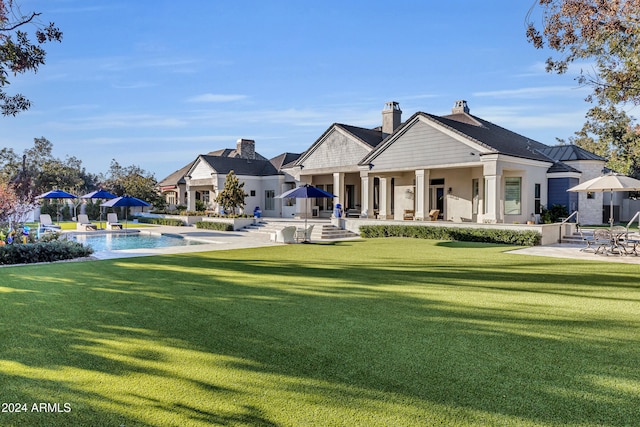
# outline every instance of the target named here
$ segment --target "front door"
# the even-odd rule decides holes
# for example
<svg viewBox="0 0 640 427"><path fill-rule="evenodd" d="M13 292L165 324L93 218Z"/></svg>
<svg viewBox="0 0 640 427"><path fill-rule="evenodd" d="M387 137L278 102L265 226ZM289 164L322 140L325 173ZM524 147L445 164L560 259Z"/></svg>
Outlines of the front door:
<svg viewBox="0 0 640 427"><path fill-rule="evenodd" d="M444 198L445 190L444 186L433 186L429 188L430 198L430 203L431 209L439 209L439 218L444 218Z"/></svg>

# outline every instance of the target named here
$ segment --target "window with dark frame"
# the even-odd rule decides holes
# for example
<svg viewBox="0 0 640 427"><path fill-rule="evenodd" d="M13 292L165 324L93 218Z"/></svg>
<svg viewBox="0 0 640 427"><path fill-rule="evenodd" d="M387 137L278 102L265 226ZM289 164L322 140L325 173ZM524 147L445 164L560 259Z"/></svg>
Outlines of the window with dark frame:
<svg viewBox="0 0 640 427"><path fill-rule="evenodd" d="M536 183L534 186L534 213L536 214L540 214L542 213L541 208L542 208L541 203L541 184Z"/></svg>

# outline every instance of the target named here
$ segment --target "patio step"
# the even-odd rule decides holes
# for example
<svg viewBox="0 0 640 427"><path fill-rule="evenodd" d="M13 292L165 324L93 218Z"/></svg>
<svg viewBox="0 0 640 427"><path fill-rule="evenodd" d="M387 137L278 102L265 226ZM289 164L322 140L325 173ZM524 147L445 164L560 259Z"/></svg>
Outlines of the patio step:
<svg viewBox="0 0 640 427"><path fill-rule="evenodd" d="M323 240L340 239L357 237L357 234L354 233L347 230L343 230L331 224L309 221L307 225L308 226L313 224L314 226L311 237L312 240ZM287 226L293 225L300 228L304 227L304 222L281 221L275 220L263 220L259 222L248 226L244 228L247 232L269 234L276 232Z"/></svg>
<svg viewBox="0 0 640 427"><path fill-rule="evenodd" d="M582 235L578 232L574 232L573 234L569 235L563 235L560 241L561 244L582 244L584 243ZM593 234L593 230L585 229L583 229L583 234L588 235Z"/></svg>

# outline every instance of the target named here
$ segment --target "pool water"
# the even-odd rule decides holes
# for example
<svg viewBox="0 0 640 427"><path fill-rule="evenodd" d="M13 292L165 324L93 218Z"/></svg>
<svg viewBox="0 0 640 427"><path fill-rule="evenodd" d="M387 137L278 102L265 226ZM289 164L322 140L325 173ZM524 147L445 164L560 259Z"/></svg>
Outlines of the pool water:
<svg viewBox="0 0 640 427"><path fill-rule="evenodd" d="M119 250L136 249L163 248L168 247L194 245L203 244L200 242L182 238L163 235L119 234L106 234L104 235L77 235L74 239L78 242L93 248L94 252L98 252Z"/></svg>

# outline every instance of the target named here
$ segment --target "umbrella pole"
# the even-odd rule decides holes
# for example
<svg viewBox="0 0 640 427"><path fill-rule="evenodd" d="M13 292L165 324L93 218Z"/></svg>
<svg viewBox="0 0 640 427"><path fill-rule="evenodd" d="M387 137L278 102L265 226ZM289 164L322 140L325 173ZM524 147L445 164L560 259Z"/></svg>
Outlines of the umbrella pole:
<svg viewBox="0 0 640 427"><path fill-rule="evenodd" d="M609 223L610 221L610 226L611 232L613 229L613 221L614 223L613 214L613 191L611 191L610 194L610 216Z"/></svg>

